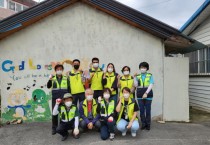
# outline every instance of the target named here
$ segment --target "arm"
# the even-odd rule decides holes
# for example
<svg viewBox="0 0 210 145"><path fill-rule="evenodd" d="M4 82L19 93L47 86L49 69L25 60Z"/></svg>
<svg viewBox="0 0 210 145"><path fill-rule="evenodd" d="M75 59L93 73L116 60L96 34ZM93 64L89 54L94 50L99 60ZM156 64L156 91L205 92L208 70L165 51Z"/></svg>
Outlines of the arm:
<svg viewBox="0 0 210 145"><path fill-rule="evenodd" d="M111 88L114 90L112 91L117 90L118 86L118 82L117 73L116 76Z"/></svg>
<svg viewBox="0 0 210 145"><path fill-rule="evenodd" d="M60 105L56 104L53 110L53 115L55 116L59 114L58 108L59 106Z"/></svg>
<svg viewBox="0 0 210 145"><path fill-rule="evenodd" d="M75 128L78 128L79 124L79 117L77 116L76 115L74 124Z"/></svg>
<svg viewBox="0 0 210 145"><path fill-rule="evenodd" d="M70 79L68 77L67 80L67 89L70 94L71 92L70 83Z"/></svg>
<svg viewBox="0 0 210 145"><path fill-rule="evenodd" d="M147 94L152 90L153 84L150 84L146 91L146 95Z"/></svg>
<svg viewBox="0 0 210 145"><path fill-rule="evenodd" d="M121 109L122 106L121 101L121 97L120 99L117 106L116 107L116 112L119 113Z"/></svg>
<svg viewBox="0 0 210 145"><path fill-rule="evenodd" d="M47 87L49 90L52 86L52 80L49 80L47 83Z"/></svg>
<svg viewBox="0 0 210 145"><path fill-rule="evenodd" d="M88 124L90 123L89 119L84 115L84 111L82 105L83 102L81 102L79 108L80 117Z"/></svg>

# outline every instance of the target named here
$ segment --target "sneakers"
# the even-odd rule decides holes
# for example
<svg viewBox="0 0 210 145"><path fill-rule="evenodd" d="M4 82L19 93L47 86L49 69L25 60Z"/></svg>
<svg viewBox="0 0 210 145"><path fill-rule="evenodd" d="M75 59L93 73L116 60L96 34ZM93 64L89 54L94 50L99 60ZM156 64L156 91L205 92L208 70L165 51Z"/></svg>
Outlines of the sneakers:
<svg viewBox="0 0 210 145"><path fill-rule="evenodd" d="M52 135L55 135L56 133L56 129L52 129Z"/></svg>
<svg viewBox="0 0 210 145"><path fill-rule="evenodd" d="M146 131L147 129L149 132L150 128L150 125L147 125L146 127Z"/></svg>
<svg viewBox="0 0 210 145"><path fill-rule="evenodd" d="M110 140L113 140L115 135L114 133L110 133Z"/></svg>
<svg viewBox="0 0 210 145"><path fill-rule="evenodd" d="M127 134L126 130L125 132L122 132L122 136L126 136L126 132Z"/></svg>
<svg viewBox="0 0 210 145"><path fill-rule="evenodd" d="M135 133L133 132L131 133L132 137L136 137L136 131Z"/></svg>
<svg viewBox="0 0 210 145"><path fill-rule="evenodd" d="M141 130L142 130L146 129L146 125L142 125Z"/></svg>

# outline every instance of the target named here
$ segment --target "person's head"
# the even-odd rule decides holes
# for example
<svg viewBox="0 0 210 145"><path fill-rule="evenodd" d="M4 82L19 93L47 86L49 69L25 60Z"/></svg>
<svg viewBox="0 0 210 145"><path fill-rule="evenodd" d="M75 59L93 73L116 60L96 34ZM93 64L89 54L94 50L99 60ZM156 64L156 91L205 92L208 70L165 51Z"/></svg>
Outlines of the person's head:
<svg viewBox="0 0 210 145"><path fill-rule="evenodd" d="M106 101L107 100L110 98L111 94L111 90L108 88L104 88L103 93L103 97Z"/></svg>
<svg viewBox="0 0 210 145"><path fill-rule="evenodd" d="M76 59L74 59L73 62L73 66L75 70L78 70L80 66L80 60Z"/></svg>
<svg viewBox="0 0 210 145"><path fill-rule="evenodd" d="M56 74L58 75L62 75L64 68L62 64L57 64L54 69L55 69Z"/></svg>
<svg viewBox="0 0 210 145"><path fill-rule="evenodd" d="M66 107L70 107L72 105L73 99L72 95L70 93L66 93L65 95L64 93L63 101Z"/></svg>
<svg viewBox="0 0 210 145"><path fill-rule="evenodd" d="M85 90L85 96L87 100L88 101L92 101L94 92L92 89L89 88Z"/></svg>
<svg viewBox="0 0 210 145"><path fill-rule="evenodd" d="M142 62L139 64L139 68L141 72L142 73L146 73L149 69L149 64L146 62Z"/></svg>
<svg viewBox="0 0 210 145"><path fill-rule="evenodd" d="M126 66L124 66L121 71L123 71L121 72L125 75L123 76L128 76L130 73L130 67Z"/></svg>
<svg viewBox="0 0 210 145"><path fill-rule="evenodd" d="M109 63L107 66L107 71L110 73L114 72L115 74L115 68L113 63Z"/></svg>
<svg viewBox="0 0 210 145"><path fill-rule="evenodd" d="M92 58L92 65L94 68L98 68L99 66L99 59L97 57L93 57L95 58Z"/></svg>
<svg viewBox="0 0 210 145"><path fill-rule="evenodd" d="M126 100L129 98L131 91L128 87L124 87L122 90L123 96Z"/></svg>

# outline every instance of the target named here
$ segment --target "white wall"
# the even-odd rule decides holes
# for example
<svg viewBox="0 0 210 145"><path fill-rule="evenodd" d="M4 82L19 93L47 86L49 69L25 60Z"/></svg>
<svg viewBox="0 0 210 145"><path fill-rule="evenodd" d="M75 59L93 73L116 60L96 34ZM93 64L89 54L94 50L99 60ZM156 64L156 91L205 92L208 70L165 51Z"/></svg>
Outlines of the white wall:
<svg viewBox="0 0 210 145"><path fill-rule="evenodd" d="M189 97L188 92L189 72L189 62L188 58L183 58L165 57L164 62L164 94L163 119L166 121L189 121Z"/></svg>
<svg viewBox="0 0 210 145"><path fill-rule="evenodd" d="M107 64L112 61L115 64L117 72L121 75L121 68L126 65L131 66L131 73L133 74L138 71L138 66L141 61L149 61L151 74L152 72L155 80L154 95L154 99L152 109L152 116L162 116L163 81L163 59L164 51L161 39L158 38L119 20L111 16L86 5L81 3L77 3L58 12L21 31L16 33L0 42L0 61L1 63L8 59L13 61L15 65L19 65L21 61L25 61L25 69L21 71L9 72L0 71L0 75L2 80L2 86L3 108L8 106L7 98L15 89L22 89L28 85L30 86L33 84L33 80L36 80L37 85L28 91L26 93L30 100L32 92L35 88L40 88L41 85L45 85L48 79L47 76L53 71L43 68L43 65L51 64L51 62L61 61L65 59L70 59L79 58L81 61L83 69L87 69L92 57L96 57L100 58L100 64ZM34 65L40 64L42 67L40 70L31 69L29 66L28 61L31 57ZM20 80L15 81L10 77L14 76L22 76ZM11 89L7 91L7 83L12 83ZM71 66L65 65L66 71L70 70ZM49 95L49 90L44 87L43 90ZM38 77L31 77L35 74L41 75Z"/></svg>

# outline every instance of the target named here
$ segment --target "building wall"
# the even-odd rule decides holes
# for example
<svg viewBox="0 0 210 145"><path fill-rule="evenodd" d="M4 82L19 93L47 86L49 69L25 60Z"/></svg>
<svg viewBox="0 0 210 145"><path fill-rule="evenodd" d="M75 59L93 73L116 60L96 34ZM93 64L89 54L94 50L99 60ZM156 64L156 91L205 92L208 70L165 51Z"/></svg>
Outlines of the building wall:
<svg viewBox="0 0 210 145"><path fill-rule="evenodd" d="M10 119L22 115L25 120L32 121L49 120L51 116L45 116L49 111L51 98L50 91L46 87L49 74L53 73L52 67L54 66L56 62L60 62L66 59L71 59L79 58L81 61L82 69L88 69L92 57L96 57L100 58L100 65L102 68L112 61L115 64L117 72L121 75L121 68L126 65L130 66L132 75L138 71L139 73L138 66L141 61L147 61L150 65L150 72L153 73L155 81L154 92L154 99L152 107L152 117L162 116L163 96L163 63L164 51L162 41L158 38L100 11L81 3L77 3L58 12L24 29L1 41L0 42L0 54L1 72L0 70L3 119ZM14 104L23 106L26 112L24 116L21 108L14 107ZM72 67L65 63L65 71L69 71ZM40 99L40 103L35 102L33 98L35 95ZM11 66L15 66L14 72L10 71L6 72Z"/></svg>

